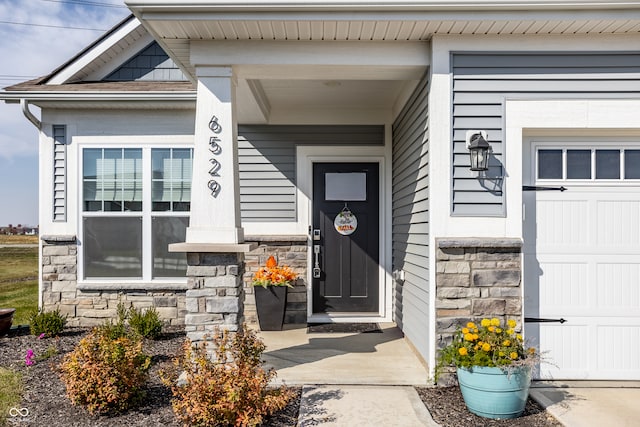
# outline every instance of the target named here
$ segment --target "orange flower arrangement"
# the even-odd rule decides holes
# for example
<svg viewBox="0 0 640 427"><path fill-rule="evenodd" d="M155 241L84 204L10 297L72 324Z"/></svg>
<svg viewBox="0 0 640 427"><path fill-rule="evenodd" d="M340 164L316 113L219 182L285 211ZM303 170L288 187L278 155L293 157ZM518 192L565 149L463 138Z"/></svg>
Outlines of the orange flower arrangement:
<svg viewBox="0 0 640 427"><path fill-rule="evenodd" d="M297 279L297 274L291 270L288 266L278 266L277 262L273 256L270 256L267 261L265 266L260 268L254 275L252 282L253 286L261 286L266 288L268 286L284 286L293 287L291 283Z"/></svg>

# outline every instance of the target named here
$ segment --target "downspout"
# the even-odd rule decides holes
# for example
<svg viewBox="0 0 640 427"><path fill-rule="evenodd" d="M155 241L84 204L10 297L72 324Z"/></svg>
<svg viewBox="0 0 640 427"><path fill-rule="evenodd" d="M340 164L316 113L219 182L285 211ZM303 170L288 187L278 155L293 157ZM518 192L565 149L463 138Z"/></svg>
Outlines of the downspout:
<svg viewBox="0 0 640 427"><path fill-rule="evenodd" d="M20 102L21 107L24 115L36 128L40 130L42 126L42 124L40 120L29 110L29 104L27 100L21 97Z"/></svg>

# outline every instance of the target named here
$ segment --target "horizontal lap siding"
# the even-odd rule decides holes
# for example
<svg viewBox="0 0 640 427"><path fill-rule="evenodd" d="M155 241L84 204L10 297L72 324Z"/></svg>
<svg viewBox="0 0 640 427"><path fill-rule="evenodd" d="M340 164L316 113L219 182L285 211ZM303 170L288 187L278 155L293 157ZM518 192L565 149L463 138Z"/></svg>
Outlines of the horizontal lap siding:
<svg viewBox="0 0 640 427"><path fill-rule="evenodd" d="M504 176L504 102L506 98L544 99L611 98L622 98L637 97L640 92L640 53L595 54L583 53L546 53L524 54L466 53L453 55L452 67L453 75L453 183L452 211L457 215L504 215L504 194L502 190L500 177ZM495 178L481 181L477 179L477 173L469 170L470 163L468 151L465 146L466 130L487 130L494 155L487 176Z"/></svg>
<svg viewBox="0 0 640 427"><path fill-rule="evenodd" d="M392 198L393 220L392 232L393 244L393 271L404 271L405 277L404 282L396 281L394 304L396 322L423 357L427 358L431 340L429 334L429 282L428 278L429 212L429 188L428 113L428 83L426 77L416 89L409 101L393 125L393 175L392 182L393 194Z"/></svg>
<svg viewBox="0 0 640 427"><path fill-rule="evenodd" d="M241 125L238 132L238 149L241 215L243 221L252 222L275 222L282 221L291 222L296 221L296 146L303 145L384 145L384 126L289 126Z"/></svg>

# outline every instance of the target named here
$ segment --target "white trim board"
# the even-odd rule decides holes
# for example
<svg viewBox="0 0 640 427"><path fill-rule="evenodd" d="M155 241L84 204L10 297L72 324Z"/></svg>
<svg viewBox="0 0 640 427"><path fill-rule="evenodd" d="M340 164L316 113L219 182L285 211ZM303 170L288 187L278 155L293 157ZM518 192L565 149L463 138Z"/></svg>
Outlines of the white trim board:
<svg viewBox="0 0 640 427"><path fill-rule="evenodd" d="M380 219L379 230L380 235L379 250L379 277L380 291L379 311L377 315L330 314L314 315L312 311L312 251L308 250L307 287L307 316L309 322L369 322L373 321L380 322L392 321L391 274L391 261L388 250L391 240L391 227L390 206L391 200L388 190L387 182L390 178L390 173L387 169L390 164L385 155L387 151L384 146L379 146L361 147L299 146L296 153L297 187L297 200L299 225L305 229L304 234L308 234L308 228L312 223L312 203L313 163L320 162L348 163L365 162L376 162L380 164L379 177L380 205L379 210Z"/></svg>

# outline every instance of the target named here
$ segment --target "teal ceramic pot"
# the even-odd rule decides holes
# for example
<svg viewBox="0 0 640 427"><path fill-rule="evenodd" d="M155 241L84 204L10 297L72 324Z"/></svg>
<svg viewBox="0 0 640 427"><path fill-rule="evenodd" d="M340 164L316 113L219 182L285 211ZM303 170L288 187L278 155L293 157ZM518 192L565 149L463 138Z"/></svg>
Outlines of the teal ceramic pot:
<svg viewBox="0 0 640 427"><path fill-rule="evenodd" d="M497 419L507 419L519 417L524 410L528 396L531 382L531 367L520 367L509 372L496 367L473 367L470 369L458 368L457 373L460 389L466 405L470 412L483 417Z"/></svg>

